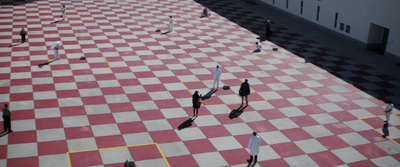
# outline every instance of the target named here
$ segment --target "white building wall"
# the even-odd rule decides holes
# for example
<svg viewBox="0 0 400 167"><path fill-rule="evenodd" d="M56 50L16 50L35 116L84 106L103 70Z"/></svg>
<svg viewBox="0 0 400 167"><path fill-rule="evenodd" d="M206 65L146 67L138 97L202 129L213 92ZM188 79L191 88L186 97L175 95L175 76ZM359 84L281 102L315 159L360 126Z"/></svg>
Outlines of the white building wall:
<svg viewBox="0 0 400 167"><path fill-rule="evenodd" d="M288 0L288 8L286 8L286 0L275 0L275 4L273 4L273 0L260 0L271 5L315 23L342 34L350 37L366 44L367 43L370 29L370 24L373 23L386 28L390 29L387 46L386 47L386 52L400 57L400 0L303 0L303 14L300 14L301 0ZM338 14L337 28L334 27L335 12L339 13ZM316 20L317 14L317 7L320 6L319 21ZM350 33L345 33L346 25L351 26ZM343 31L339 30L340 24L342 22L345 26Z"/></svg>

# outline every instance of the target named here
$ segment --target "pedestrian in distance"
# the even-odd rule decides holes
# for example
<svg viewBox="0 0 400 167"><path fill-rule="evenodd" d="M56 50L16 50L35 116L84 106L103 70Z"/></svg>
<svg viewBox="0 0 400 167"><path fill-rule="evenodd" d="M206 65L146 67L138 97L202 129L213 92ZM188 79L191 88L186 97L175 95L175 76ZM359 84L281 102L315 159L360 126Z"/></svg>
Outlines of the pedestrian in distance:
<svg viewBox="0 0 400 167"><path fill-rule="evenodd" d="M24 43L25 41L27 32L23 29L25 28L22 28L20 32L21 39L21 43Z"/></svg>
<svg viewBox="0 0 400 167"><path fill-rule="evenodd" d="M203 10L202 16L199 18L205 17L209 17L210 15L209 11L208 13L208 9L206 6Z"/></svg>
<svg viewBox="0 0 400 167"><path fill-rule="evenodd" d="M248 147L250 151L250 159L249 159L246 161L250 164L249 165L253 162L253 157L254 159L254 165L257 161L257 156L259 153L259 149L261 142L260 138L255 131L253 131L253 135L250 139L249 142Z"/></svg>
<svg viewBox="0 0 400 167"><path fill-rule="evenodd" d="M239 91L239 94L242 98L241 106L239 108L243 106L244 100L245 97L246 101L246 106L248 106L248 96L250 93L250 87L247 79L245 79L245 82L241 84Z"/></svg>
<svg viewBox="0 0 400 167"><path fill-rule="evenodd" d="M384 122L389 123L390 117L391 113L392 115L392 111L394 107L394 106L393 102L390 100L388 100L385 110L386 116L386 121Z"/></svg>
<svg viewBox="0 0 400 167"><path fill-rule="evenodd" d="M219 89L219 86L220 76L222 72L219 66L220 65L217 65L213 72L214 78L213 87L213 91L215 88L215 91Z"/></svg>
<svg viewBox="0 0 400 167"><path fill-rule="evenodd" d="M2 133L6 132L8 129L8 133L13 132L12 128L11 130L11 113L9 109L8 108L8 104L4 104L4 108L2 109L3 117L3 125L4 131Z"/></svg>
<svg viewBox="0 0 400 167"><path fill-rule="evenodd" d="M266 25L266 29L265 38L268 39L271 34L271 21L269 20L267 20Z"/></svg>
<svg viewBox="0 0 400 167"><path fill-rule="evenodd" d="M193 119L197 117L198 117L198 111L202 103L202 97L201 93L200 96L198 91L195 91L195 92L192 96L193 113L193 117L192 117Z"/></svg>
<svg viewBox="0 0 400 167"><path fill-rule="evenodd" d="M61 9L62 15L61 14L62 20L63 20L67 19L66 14L66 10L65 5L62 5Z"/></svg>
<svg viewBox="0 0 400 167"><path fill-rule="evenodd" d="M61 41L59 41L55 42L52 46L53 51L54 49L54 60L60 60L59 53L59 51L58 51L62 44Z"/></svg>
<svg viewBox="0 0 400 167"><path fill-rule="evenodd" d="M174 27L174 21L172 17L173 16L170 16L169 25L169 32L172 32Z"/></svg>

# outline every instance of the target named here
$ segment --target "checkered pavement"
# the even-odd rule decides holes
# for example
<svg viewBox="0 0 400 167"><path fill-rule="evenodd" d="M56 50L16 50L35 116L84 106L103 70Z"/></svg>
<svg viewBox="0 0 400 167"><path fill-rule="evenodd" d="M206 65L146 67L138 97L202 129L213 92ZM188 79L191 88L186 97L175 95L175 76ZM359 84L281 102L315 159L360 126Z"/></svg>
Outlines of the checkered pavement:
<svg viewBox="0 0 400 167"><path fill-rule="evenodd" d="M141 0L104 1L46 0L11 6L4 5L0 7L0 103L10 103L13 133L0 135L0 166L119 166L130 157L140 166L244 166L248 157L247 145L253 129L257 131L262 140L257 166L336 166L345 164L349 166L400 166L400 119L397 108L391 118L388 138L382 138L384 99L398 97L400 81L369 66L364 65L279 25L273 25L273 35L269 41L262 41L263 51L253 54L256 38L263 33L263 26L255 21L263 18L242 7L243 1ZM242 112L236 110L241 101L237 94L240 85L244 79L249 79L252 93L249 97L249 106ZM210 91L212 84L212 71L218 63L222 68L221 85L231 85L231 90ZM192 112L191 95L196 90L207 97L199 111L199 117L191 121ZM51 61L55 56L49 46L56 41L62 41L63 45L60 50L60 61ZM26 26L28 34L27 43L9 47L20 42L19 29ZM61 3L66 5L68 19L52 24L60 19ZM176 21L174 32L159 35L168 30L169 15ZM211 17L201 19L202 3L210 8ZM78 60L84 55L87 60ZM271 51L276 46L279 51Z"/></svg>

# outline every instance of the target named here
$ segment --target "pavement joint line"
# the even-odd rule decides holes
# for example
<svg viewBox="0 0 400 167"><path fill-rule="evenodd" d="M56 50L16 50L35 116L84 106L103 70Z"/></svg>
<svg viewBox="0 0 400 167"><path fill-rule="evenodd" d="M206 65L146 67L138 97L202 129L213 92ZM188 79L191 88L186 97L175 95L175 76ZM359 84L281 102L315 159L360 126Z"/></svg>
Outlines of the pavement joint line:
<svg viewBox="0 0 400 167"><path fill-rule="evenodd" d="M358 119L361 121L372 129L379 133L381 135L385 135L383 133L379 131L375 128L370 125L371 124L366 123L363 119ZM385 137L390 140L399 146L400 146L400 144L397 142L393 140L393 139L388 136ZM373 116L372 118L374 118Z"/></svg>
<svg viewBox="0 0 400 167"><path fill-rule="evenodd" d="M81 21L83 21L83 20L80 14L78 13L80 12L77 12L78 16L79 16Z"/></svg>
<svg viewBox="0 0 400 167"><path fill-rule="evenodd" d="M104 150L115 149L122 148L137 147L151 145L155 145L157 148L159 152L163 158L168 167L170 167L170 165L168 161L164 155L162 151L157 143L149 143L145 144L133 145L125 146L109 147L105 148L95 149L86 150L78 151L74 151L68 152L66 153L68 158L69 166L72 167L71 158L70 159L70 154L77 153L87 152L96 151Z"/></svg>

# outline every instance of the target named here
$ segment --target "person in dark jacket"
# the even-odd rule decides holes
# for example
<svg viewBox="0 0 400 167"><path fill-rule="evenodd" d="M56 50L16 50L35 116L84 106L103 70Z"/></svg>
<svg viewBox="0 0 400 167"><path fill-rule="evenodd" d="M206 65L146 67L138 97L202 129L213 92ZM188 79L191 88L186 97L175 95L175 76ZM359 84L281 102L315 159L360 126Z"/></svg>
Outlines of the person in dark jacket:
<svg viewBox="0 0 400 167"><path fill-rule="evenodd" d="M8 129L8 133L13 132L13 130L11 128L11 117L10 119L11 114L10 110L8 108L8 104L4 104L4 108L2 109L3 117L3 123L4 131L2 132L6 132Z"/></svg>
<svg viewBox="0 0 400 167"><path fill-rule="evenodd" d="M198 111L202 102L202 97L203 96L199 95L198 91L194 91L196 92L192 95L193 113L193 118L197 117L198 115Z"/></svg>
<svg viewBox="0 0 400 167"><path fill-rule="evenodd" d="M248 96L250 93L250 87L247 79L245 79L245 82L241 84L241 86L239 90L239 94L242 98L241 106L239 107L242 107L243 106L244 98L246 99L246 107L248 104Z"/></svg>
<svg viewBox="0 0 400 167"><path fill-rule="evenodd" d="M21 39L21 43L24 43L25 42L26 34L27 34L25 30L24 29L23 27L20 32Z"/></svg>

